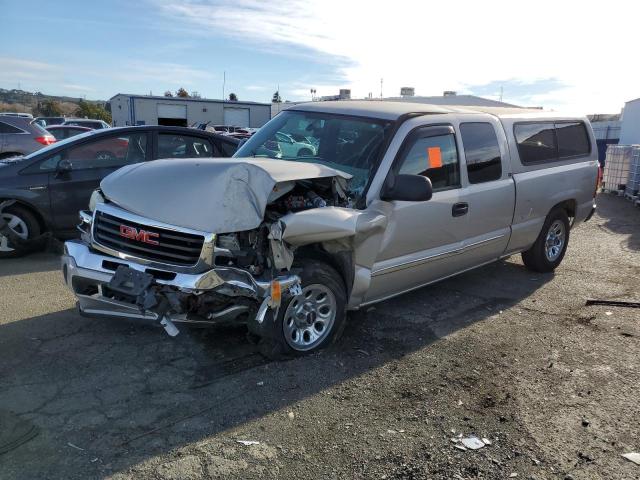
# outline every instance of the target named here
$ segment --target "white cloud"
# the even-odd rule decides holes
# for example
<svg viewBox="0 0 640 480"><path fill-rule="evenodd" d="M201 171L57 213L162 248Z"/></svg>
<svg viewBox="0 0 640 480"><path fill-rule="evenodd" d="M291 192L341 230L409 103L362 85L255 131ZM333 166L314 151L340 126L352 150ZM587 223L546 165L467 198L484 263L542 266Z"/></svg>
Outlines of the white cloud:
<svg viewBox="0 0 640 480"><path fill-rule="evenodd" d="M255 0L174 2L170 0L154 0L163 12L180 21L268 49L294 56L311 55L334 69L335 80L315 85L319 94L332 94L342 87L351 88L354 96L379 95L381 77L385 96L397 95L401 86L413 86L420 95L438 95L444 90L466 91L471 87L506 80L531 83L552 78L563 87L525 97L548 108L591 112L617 112L626 100L640 96L637 80L640 68L633 58L632 47L637 45L637 19L640 13L640 3L620 0L611 0L604 6L601 2L542 0L522 2L507 0L436 2L415 1L389 2L273 0L266 2Z"/></svg>

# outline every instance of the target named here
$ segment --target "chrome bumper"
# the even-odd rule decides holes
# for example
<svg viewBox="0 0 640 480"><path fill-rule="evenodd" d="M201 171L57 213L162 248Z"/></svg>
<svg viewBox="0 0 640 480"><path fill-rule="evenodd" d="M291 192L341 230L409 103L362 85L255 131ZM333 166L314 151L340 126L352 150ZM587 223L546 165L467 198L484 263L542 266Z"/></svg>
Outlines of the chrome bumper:
<svg viewBox="0 0 640 480"><path fill-rule="evenodd" d="M83 242L78 240L65 241L62 259L62 270L65 283L77 297L80 313L92 316L122 317L149 320L159 320L154 312L141 310L137 305L108 298L102 294L104 285L109 283L118 265L123 265L138 271L150 273L147 266L94 252ZM266 306L270 306L271 282L257 280L247 271L230 267L221 267L197 274L178 273L170 270L163 271L171 280L156 277L156 283L174 287L184 293L200 294L204 291L216 289L216 292L233 297L239 296L253 298L263 311ZM296 289L300 283L300 278L294 274L275 278L283 289ZM233 317L245 312L247 307L233 306L225 310L227 317ZM186 315L171 314L170 319L174 322L191 322ZM90 294L83 293L88 288L95 291Z"/></svg>

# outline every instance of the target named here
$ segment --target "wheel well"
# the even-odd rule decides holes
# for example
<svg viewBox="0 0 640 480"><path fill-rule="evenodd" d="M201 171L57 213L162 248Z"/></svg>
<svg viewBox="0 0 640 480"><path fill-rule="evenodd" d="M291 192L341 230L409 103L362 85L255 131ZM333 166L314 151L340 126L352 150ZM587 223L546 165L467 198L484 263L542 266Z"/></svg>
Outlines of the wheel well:
<svg viewBox="0 0 640 480"><path fill-rule="evenodd" d="M39 224L40 230L43 233L49 229L43 217L39 211L31 205L20 200L15 200L15 203L12 205L18 206L28 211L32 214ZM9 198L0 198L0 203L7 200L14 200Z"/></svg>
<svg viewBox="0 0 640 480"><path fill-rule="evenodd" d="M350 295L354 279L354 270L351 251L343 251L336 253L328 253L319 243L298 248L295 254L296 258L306 258L315 259L326 263L334 268L342 278L346 287L348 297Z"/></svg>
<svg viewBox="0 0 640 480"><path fill-rule="evenodd" d="M562 209L566 211L567 215L570 219L575 218L577 206L577 202L573 199L569 199L571 200L566 200L557 204L552 207L551 211L558 209Z"/></svg>

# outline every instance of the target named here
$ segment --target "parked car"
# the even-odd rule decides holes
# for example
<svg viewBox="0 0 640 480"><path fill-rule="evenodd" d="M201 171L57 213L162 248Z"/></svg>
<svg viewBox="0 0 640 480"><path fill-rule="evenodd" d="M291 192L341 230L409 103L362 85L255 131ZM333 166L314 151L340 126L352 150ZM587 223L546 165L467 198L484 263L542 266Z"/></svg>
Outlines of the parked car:
<svg viewBox="0 0 640 480"><path fill-rule="evenodd" d="M66 117L37 117L33 120L41 126L45 128L55 125L60 125L64 123L66 119L64 118Z"/></svg>
<svg viewBox="0 0 640 480"><path fill-rule="evenodd" d="M81 119L71 118L69 119L65 119L63 125L83 126L88 128L95 129L105 129L112 127L107 123L102 120L92 119Z"/></svg>
<svg viewBox="0 0 640 480"><path fill-rule="evenodd" d="M33 115L29 113L13 112L2 112L1 111L0 116L4 116L19 117L24 118L33 119Z"/></svg>
<svg viewBox="0 0 640 480"><path fill-rule="evenodd" d="M13 232L18 236L11 242L11 232L2 233L2 224L0 220L0 258L19 255L25 251L19 237L29 242L47 230L60 238L66 238L76 235L77 212L88 207L91 194L98 186L103 177L123 166L160 158L182 158L229 157L235 152L240 140L200 131L178 127L148 126L138 126L90 131L61 141L30 155L0 161L0 215L11 227L20 226Z"/></svg>
<svg viewBox="0 0 640 480"><path fill-rule="evenodd" d="M9 116L0 116L0 159L32 153L46 146L50 145L56 141L55 137L31 120L25 117Z"/></svg>
<svg viewBox="0 0 640 480"><path fill-rule="evenodd" d="M123 168L105 178L94 194L90 210L81 213L82 239L66 242L62 271L84 314L135 318L161 323L171 336L179 333L174 322L213 323L245 320L251 333L261 339L263 352L298 354L312 352L336 340L344 326L346 310L357 309L520 252L527 269L548 273L559 266L567 249L571 227L589 219L595 210L595 190L598 166L594 135L586 118L536 111L449 107L386 102L309 102L286 109L255 133L230 160L194 159L180 163L164 160ZM273 159L273 137L303 130L318 141L316 157L300 157L299 151Z"/></svg>
<svg viewBox="0 0 640 480"><path fill-rule="evenodd" d="M279 132L275 132L275 138L280 146L283 156L288 157L308 157L316 155L316 147L309 142L296 140L293 136L287 133Z"/></svg>
<svg viewBox="0 0 640 480"><path fill-rule="evenodd" d="M55 137L58 141L75 136L76 135L88 132L94 130L90 128L72 125L54 125L46 127L46 130Z"/></svg>

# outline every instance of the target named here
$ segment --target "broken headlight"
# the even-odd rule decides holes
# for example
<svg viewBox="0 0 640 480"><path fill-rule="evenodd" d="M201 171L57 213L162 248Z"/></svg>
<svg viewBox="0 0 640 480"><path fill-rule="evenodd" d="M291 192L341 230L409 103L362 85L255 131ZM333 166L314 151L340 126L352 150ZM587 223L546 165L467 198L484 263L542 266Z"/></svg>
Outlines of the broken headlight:
<svg viewBox="0 0 640 480"><path fill-rule="evenodd" d="M97 190L94 190L90 198L89 203L89 209L91 212L95 211L96 205L99 203L104 203L105 199L100 189L95 189Z"/></svg>

